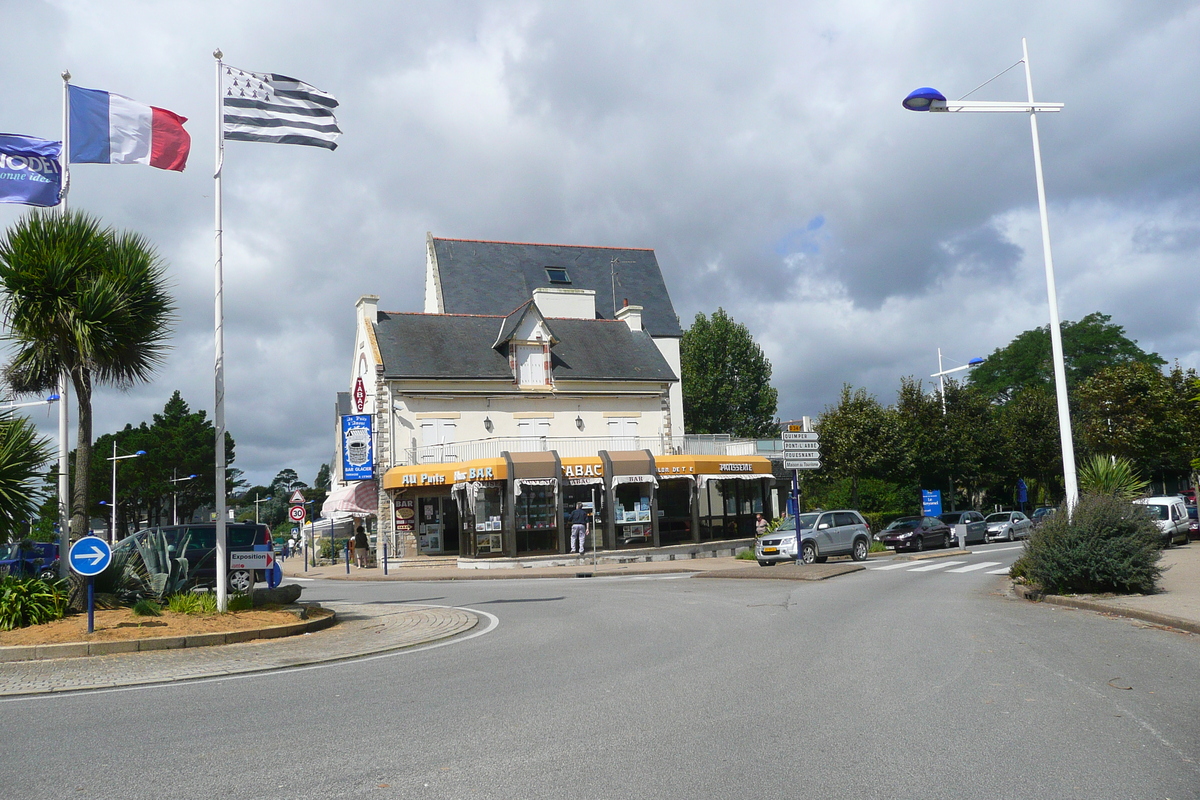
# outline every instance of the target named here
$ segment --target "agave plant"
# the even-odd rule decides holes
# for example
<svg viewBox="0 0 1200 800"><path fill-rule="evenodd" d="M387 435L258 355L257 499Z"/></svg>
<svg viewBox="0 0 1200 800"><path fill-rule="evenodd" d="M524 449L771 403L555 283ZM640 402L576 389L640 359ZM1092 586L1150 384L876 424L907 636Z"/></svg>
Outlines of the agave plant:
<svg viewBox="0 0 1200 800"><path fill-rule="evenodd" d="M175 553L185 552L190 539L190 533L184 535L173 547L161 529L155 529L143 537L139 537L136 544L141 563L134 562L140 575L145 581L147 596L160 602L169 596L184 590L187 584L188 574L188 562L185 556L176 557Z"/></svg>
<svg viewBox="0 0 1200 800"><path fill-rule="evenodd" d="M1095 455L1083 464L1079 472L1079 482L1081 491L1089 494L1110 496L1121 500L1130 501L1142 496L1149 484L1146 480L1142 479L1129 460L1123 457L1108 457Z"/></svg>

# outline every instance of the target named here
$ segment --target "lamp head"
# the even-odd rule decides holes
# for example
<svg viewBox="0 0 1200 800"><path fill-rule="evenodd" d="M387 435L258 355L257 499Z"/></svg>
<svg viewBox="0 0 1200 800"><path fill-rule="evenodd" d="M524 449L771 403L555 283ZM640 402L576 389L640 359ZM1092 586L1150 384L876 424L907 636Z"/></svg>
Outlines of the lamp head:
<svg viewBox="0 0 1200 800"><path fill-rule="evenodd" d="M936 90L930 87L924 87L912 91L902 102L903 107L912 111L928 111L934 100L944 102L946 101L945 96Z"/></svg>
<svg viewBox="0 0 1200 800"><path fill-rule="evenodd" d="M981 357L977 357L969 360L968 365L971 366L975 366L984 363L985 359Z"/></svg>
<svg viewBox="0 0 1200 800"><path fill-rule="evenodd" d="M141 456L146 455L146 451L142 450L140 450L135 453L136 456Z"/></svg>

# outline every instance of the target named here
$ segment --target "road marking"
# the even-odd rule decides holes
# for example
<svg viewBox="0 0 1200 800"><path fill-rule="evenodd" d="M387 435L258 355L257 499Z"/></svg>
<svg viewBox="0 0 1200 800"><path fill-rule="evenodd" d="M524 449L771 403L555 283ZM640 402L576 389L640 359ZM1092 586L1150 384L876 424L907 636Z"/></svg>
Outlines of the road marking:
<svg viewBox="0 0 1200 800"><path fill-rule="evenodd" d="M911 566L911 562L899 562L886 565L887 566L871 567L867 567L868 570L878 571L893 570Z"/></svg>
<svg viewBox="0 0 1200 800"><path fill-rule="evenodd" d="M1024 544L1020 545L1001 548L995 548L987 550L988 553L1009 551L1013 550L1024 549Z"/></svg>
<svg viewBox="0 0 1200 800"><path fill-rule="evenodd" d="M989 567L993 567L1002 562L987 561L953 569L947 571L951 573L966 573Z"/></svg>
<svg viewBox="0 0 1200 800"><path fill-rule="evenodd" d="M310 582L316 580L315 578L293 577L288 577L287 580L297 581L301 581Z"/></svg>
<svg viewBox="0 0 1200 800"><path fill-rule="evenodd" d="M990 571L984 574L995 575L1007 575L1010 571L1009 566L1004 568Z"/></svg>
<svg viewBox="0 0 1200 800"><path fill-rule="evenodd" d="M956 565L968 563L961 561L946 561L939 563L931 564L908 570L910 572L926 572L940 569Z"/></svg>

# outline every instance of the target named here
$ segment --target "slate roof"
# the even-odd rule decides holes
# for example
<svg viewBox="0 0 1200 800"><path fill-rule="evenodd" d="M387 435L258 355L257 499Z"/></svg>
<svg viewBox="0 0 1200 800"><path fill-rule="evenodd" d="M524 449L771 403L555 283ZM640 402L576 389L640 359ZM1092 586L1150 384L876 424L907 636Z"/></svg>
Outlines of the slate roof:
<svg viewBox="0 0 1200 800"><path fill-rule="evenodd" d="M613 319L612 259L618 258L616 295L618 309L628 298L629 304L643 306L643 327L652 337L680 337L682 331L653 250L647 249L518 243L437 238L430 236L439 274L444 311L448 314L504 315L531 298L535 288L567 288L595 290L597 317ZM566 268L571 279L570 284L550 283L545 267Z"/></svg>
<svg viewBox="0 0 1200 800"><path fill-rule="evenodd" d="M350 392L337 392L336 396L337 412L337 416L346 416L352 414L351 399Z"/></svg>
<svg viewBox="0 0 1200 800"><path fill-rule="evenodd" d="M379 312L375 332L384 363L384 378L389 379L482 379L512 381L506 346L492 347L506 317L498 315L455 315ZM623 321L554 318L550 323L560 341L551 350L554 382L579 380L673 382L679 380L647 333L631 331Z"/></svg>

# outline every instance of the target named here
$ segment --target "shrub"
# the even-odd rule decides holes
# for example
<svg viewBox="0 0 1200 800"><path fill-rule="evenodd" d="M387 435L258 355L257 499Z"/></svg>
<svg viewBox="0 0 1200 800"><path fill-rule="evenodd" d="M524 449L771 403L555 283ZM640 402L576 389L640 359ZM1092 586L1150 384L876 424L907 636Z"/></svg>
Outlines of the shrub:
<svg viewBox="0 0 1200 800"><path fill-rule="evenodd" d="M153 600L143 599L136 602L132 607L131 611L136 616L158 617L162 615L162 610L159 604Z"/></svg>
<svg viewBox="0 0 1200 800"><path fill-rule="evenodd" d="M1110 496L1084 495L1069 516L1062 508L1033 531L1024 554L1014 565L1010 574L1014 577L1022 577L1049 593L1154 593L1162 570L1158 567L1160 535L1157 528L1136 505Z"/></svg>
<svg viewBox="0 0 1200 800"><path fill-rule="evenodd" d="M49 622L64 617L68 607L67 585L59 581L46 581L36 578L19 578L9 576L0 581L0 630L9 630Z"/></svg>
<svg viewBox="0 0 1200 800"><path fill-rule="evenodd" d="M249 594L240 593L229 596L226 609L230 612L235 612L251 610L253 606L252 598Z"/></svg>
<svg viewBox="0 0 1200 800"><path fill-rule="evenodd" d="M217 613L216 596L211 592L198 593L190 592L182 592L170 596L167 600L167 608L173 612L194 615L208 615Z"/></svg>

